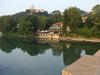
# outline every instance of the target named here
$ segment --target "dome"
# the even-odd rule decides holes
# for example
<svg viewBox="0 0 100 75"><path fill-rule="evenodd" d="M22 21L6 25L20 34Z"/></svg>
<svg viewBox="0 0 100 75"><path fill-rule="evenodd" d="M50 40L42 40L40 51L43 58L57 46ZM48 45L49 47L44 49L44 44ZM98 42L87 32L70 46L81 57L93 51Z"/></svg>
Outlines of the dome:
<svg viewBox="0 0 100 75"><path fill-rule="evenodd" d="M30 5L30 9L34 9L36 8L32 5Z"/></svg>

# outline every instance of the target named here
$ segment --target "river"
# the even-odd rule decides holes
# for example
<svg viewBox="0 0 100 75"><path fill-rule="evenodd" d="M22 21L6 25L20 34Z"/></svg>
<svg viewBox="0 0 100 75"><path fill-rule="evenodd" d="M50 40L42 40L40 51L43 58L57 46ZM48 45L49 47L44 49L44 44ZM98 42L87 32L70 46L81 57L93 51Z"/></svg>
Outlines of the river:
<svg viewBox="0 0 100 75"><path fill-rule="evenodd" d="M97 52L100 48L100 43L85 42L61 41L56 41L50 42L38 40L33 40L18 38L0 38L0 75L61 75L62 69L66 67L74 62L79 58L82 56L87 55L92 55Z"/></svg>

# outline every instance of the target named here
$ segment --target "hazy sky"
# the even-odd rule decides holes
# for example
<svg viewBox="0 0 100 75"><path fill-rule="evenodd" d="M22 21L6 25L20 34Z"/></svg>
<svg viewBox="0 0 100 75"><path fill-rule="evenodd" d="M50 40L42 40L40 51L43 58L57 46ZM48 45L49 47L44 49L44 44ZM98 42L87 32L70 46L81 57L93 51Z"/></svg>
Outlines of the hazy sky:
<svg viewBox="0 0 100 75"><path fill-rule="evenodd" d="M96 4L100 4L100 0L0 0L0 15L4 15L13 14L21 11L25 11L25 9L29 8L31 4L32 6L32 3L35 7L44 9L50 12L52 12L54 10L61 10L62 11L66 8L70 7L71 6L75 6L81 9L86 11L90 11L94 5L95 7Z"/></svg>

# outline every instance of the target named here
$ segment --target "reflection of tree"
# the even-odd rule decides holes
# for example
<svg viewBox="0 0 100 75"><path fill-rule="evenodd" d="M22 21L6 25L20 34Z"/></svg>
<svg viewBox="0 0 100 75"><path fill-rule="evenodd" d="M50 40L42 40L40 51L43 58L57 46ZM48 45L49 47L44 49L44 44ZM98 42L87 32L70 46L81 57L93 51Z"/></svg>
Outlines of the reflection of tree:
<svg viewBox="0 0 100 75"><path fill-rule="evenodd" d="M66 43L63 43L63 60L65 65L68 65L72 63L78 59L79 57L80 59L80 54L82 50L85 50L86 54L91 55L92 55L97 52L98 49L99 51L100 47L100 43L91 43L87 42L89 43L85 42L70 42L71 44L69 45L71 45L69 49L66 48Z"/></svg>
<svg viewBox="0 0 100 75"><path fill-rule="evenodd" d="M13 50L11 49L14 49L16 46L16 44L14 43L15 42L10 39L6 38L0 38L0 47L4 52L9 53Z"/></svg>
<svg viewBox="0 0 100 75"><path fill-rule="evenodd" d="M78 54L79 56L79 50L78 52L76 48L75 50L72 46L68 49L64 48L63 53L63 60L65 65L68 65L75 61L75 60L79 58Z"/></svg>
<svg viewBox="0 0 100 75"><path fill-rule="evenodd" d="M63 51L58 48L52 48L52 54L55 56L60 56L62 52Z"/></svg>
<svg viewBox="0 0 100 75"><path fill-rule="evenodd" d="M70 48L70 42L69 42L67 43L66 44L66 48Z"/></svg>
<svg viewBox="0 0 100 75"><path fill-rule="evenodd" d="M60 56L62 52L62 43L55 43L57 44L53 44L49 45L52 47L52 54L55 56Z"/></svg>
<svg viewBox="0 0 100 75"><path fill-rule="evenodd" d="M49 47L47 45L41 44L26 44L28 45L24 45L27 47L23 47L22 50L25 50L26 48L27 53L31 55L32 56L44 53Z"/></svg>
<svg viewBox="0 0 100 75"><path fill-rule="evenodd" d="M0 49L1 47L2 51L7 52L7 53L13 51L11 50L17 47L22 49L20 50L23 50L25 53L25 51L29 54L33 56L34 55L38 55L40 52L41 54L45 52L45 49L46 51L49 47L49 46L44 44L40 44L32 43L32 40L23 39L19 38L4 38L0 39Z"/></svg>

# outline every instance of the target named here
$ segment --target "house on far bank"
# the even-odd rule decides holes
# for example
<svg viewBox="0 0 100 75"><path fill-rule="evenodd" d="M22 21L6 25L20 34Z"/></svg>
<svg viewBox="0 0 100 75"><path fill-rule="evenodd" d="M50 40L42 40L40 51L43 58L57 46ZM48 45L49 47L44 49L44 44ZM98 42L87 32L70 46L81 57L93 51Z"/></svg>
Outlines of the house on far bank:
<svg viewBox="0 0 100 75"><path fill-rule="evenodd" d="M82 22L85 23L85 21L86 21L88 17L88 13L84 12L81 14L82 20Z"/></svg>
<svg viewBox="0 0 100 75"><path fill-rule="evenodd" d="M62 30L63 22L60 22L52 24L48 31L51 32L57 33L61 34Z"/></svg>
<svg viewBox="0 0 100 75"><path fill-rule="evenodd" d="M59 38L62 30L63 22L60 22L52 24L50 28L48 30L44 30L43 32L43 30L38 32L38 37L41 38L55 38L53 39Z"/></svg>

